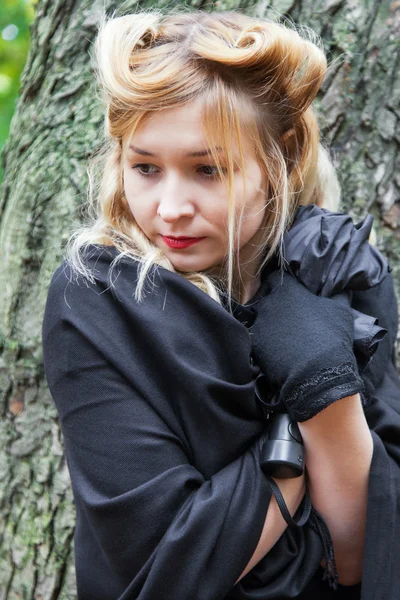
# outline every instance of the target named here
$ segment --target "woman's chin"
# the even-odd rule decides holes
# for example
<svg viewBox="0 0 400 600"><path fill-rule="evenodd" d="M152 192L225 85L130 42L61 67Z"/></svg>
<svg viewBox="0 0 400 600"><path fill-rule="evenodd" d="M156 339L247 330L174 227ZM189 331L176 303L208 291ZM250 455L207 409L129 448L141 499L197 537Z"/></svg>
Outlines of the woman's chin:
<svg viewBox="0 0 400 600"><path fill-rule="evenodd" d="M211 268L216 265L216 261L210 260L210 256L180 255L177 256L178 252L182 252L181 249L180 251L170 252L164 251L166 256L170 261L176 270L184 273L189 272L201 272Z"/></svg>

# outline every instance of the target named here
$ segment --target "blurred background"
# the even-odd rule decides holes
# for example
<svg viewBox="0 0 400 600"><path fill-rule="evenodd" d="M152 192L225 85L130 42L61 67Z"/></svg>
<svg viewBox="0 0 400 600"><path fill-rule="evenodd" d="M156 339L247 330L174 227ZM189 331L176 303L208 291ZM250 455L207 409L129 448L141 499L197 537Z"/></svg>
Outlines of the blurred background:
<svg viewBox="0 0 400 600"><path fill-rule="evenodd" d="M1 33L0 40L0 156L5 141L9 133L11 119L15 110L20 84L20 76L26 60L30 42L30 25L34 19L36 0L2 0L0 4L0 29ZM3 178L2 161L0 161L0 186Z"/></svg>

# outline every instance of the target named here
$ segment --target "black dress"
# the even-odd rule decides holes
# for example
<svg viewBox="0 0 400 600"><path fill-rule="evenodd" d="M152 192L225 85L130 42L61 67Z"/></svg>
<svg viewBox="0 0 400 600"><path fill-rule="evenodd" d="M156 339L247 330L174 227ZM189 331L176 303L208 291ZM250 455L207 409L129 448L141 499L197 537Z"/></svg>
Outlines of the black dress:
<svg viewBox="0 0 400 600"><path fill-rule="evenodd" d="M393 345L397 330L397 304L390 272L380 286L353 295L359 310L377 317L389 333L376 352L385 373L366 414L373 435L374 451L370 475L367 533L362 586L343 587L334 593L321 580L322 543L315 531L306 525L298 530L287 529L270 552L235 586L258 544L272 492L258 464L266 423L253 389L259 370L252 362L250 330L259 291L247 305L236 304L235 316L185 279L161 267L152 271L153 286L146 283L147 295L140 305L133 295L138 271L136 263L124 257L115 271L111 288L108 276L110 264L118 252L114 247L90 246L86 260L95 270L95 284L73 279L67 262L57 267L49 287L42 332L46 379L58 412L76 507L75 554L78 595L80 600L211 600L328 599L395 600L400 597L400 570L397 563L400 552L400 380L395 369Z"/></svg>

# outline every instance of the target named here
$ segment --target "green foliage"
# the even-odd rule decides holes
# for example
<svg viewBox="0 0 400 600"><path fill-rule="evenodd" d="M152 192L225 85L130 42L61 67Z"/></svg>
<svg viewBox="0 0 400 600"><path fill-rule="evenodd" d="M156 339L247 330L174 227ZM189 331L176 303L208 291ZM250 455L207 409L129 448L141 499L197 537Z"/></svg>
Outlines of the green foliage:
<svg viewBox="0 0 400 600"><path fill-rule="evenodd" d="M0 4L0 153L9 133L10 123L15 110L20 88L20 76L25 63L30 43L30 27L35 15L36 0L3 0ZM0 184L3 176L1 161L0 162Z"/></svg>

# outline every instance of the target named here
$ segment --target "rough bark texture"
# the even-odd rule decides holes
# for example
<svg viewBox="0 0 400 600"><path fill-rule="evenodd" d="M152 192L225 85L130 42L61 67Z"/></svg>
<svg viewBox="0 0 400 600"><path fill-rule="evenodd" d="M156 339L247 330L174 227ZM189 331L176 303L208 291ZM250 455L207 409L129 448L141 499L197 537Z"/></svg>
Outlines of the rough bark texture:
<svg viewBox="0 0 400 600"><path fill-rule="evenodd" d="M74 506L56 411L44 379L41 346L41 323L49 278L61 259L62 244L80 218L80 208L85 199L87 160L101 138L103 118L99 97L94 88L88 52L96 32L100 3L84 0L40 0L32 30L31 48L22 77L20 98L3 154L4 179L0 199L0 394L2 416L0 423L0 599L76 598L73 557ZM400 156L399 152L400 84L399 46L400 2L372 0L276 0L270 4L261 0L257 4L216 0L214 10L239 9L262 17L271 7L300 24L311 27L322 37L330 61L340 58L330 70L316 103L320 109L323 138L332 148L343 191L342 207L358 220L368 212L374 214L378 246L391 260L400 299ZM210 3L192 5L212 10ZM110 2L108 9L116 8L119 4Z"/></svg>

